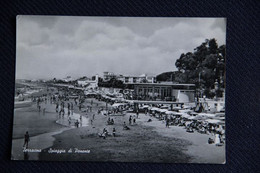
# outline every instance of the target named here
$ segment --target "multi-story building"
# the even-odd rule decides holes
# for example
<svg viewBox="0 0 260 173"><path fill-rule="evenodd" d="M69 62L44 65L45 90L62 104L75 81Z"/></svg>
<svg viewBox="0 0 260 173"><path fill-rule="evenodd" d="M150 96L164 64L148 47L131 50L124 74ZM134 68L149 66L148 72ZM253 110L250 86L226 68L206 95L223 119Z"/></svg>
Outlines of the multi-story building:
<svg viewBox="0 0 260 173"><path fill-rule="evenodd" d="M117 77L114 73L110 72L103 72L103 79L104 81L108 81L112 79L113 78L117 78Z"/></svg>
<svg viewBox="0 0 260 173"><path fill-rule="evenodd" d="M155 83L155 79L157 79L153 76L149 76L145 74L139 75L141 76L125 75L115 75L114 73L110 72L104 72L103 76L103 80L105 81L109 81L110 79L114 78L118 80L120 80L124 83L126 84L137 83Z"/></svg>

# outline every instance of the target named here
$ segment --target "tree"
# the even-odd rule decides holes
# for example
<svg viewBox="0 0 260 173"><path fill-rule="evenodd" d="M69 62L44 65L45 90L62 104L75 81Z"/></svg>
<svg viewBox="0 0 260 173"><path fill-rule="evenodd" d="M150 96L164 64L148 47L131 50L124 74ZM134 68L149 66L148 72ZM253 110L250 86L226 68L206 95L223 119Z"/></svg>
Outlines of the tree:
<svg viewBox="0 0 260 173"><path fill-rule="evenodd" d="M111 88L109 87L118 88L122 88L122 89L126 87L124 83L120 80L118 80L115 78L111 78L109 81L105 82L104 82L100 79L98 83L98 86L101 87L106 87Z"/></svg>
<svg viewBox="0 0 260 173"><path fill-rule="evenodd" d="M210 89L213 89L215 81L217 80L220 86L220 91L218 91L217 95L221 95L221 90L223 93L223 89L225 86L225 62L226 52L225 54L226 49L225 45L221 45L219 48L215 38L209 40L207 39L199 46L194 49L194 52L182 53L179 59L176 60L175 64L178 69L179 73L176 75L175 80L181 83L195 83L197 87L202 87L207 95L213 96Z"/></svg>

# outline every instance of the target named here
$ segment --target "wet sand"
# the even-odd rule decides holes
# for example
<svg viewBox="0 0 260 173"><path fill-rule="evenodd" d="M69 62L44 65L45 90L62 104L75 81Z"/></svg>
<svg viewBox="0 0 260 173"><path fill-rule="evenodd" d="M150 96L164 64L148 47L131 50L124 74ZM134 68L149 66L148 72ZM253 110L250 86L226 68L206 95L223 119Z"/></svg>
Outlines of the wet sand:
<svg viewBox="0 0 260 173"><path fill-rule="evenodd" d="M33 104L30 106L22 108L18 108L14 110L13 134L13 139L14 139L24 138L24 135L27 130L31 136L35 136L40 134L52 132L60 129L62 126L55 123L55 122L58 118L56 113L54 112L55 110L55 106L53 105L47 104L46 107L46 111L44 115L43 112L39 112L37 109L36 104Z"/></svg>
<svg viewBox="0 0 260 173"><path fill-rule="evenodd" d="M54 135L58 134L70 129L71 128L63 128L59 130L60 131L46 133L35 136L34 137L30 137L30 141L28 147L29 149L33 149L42 150L41 152L48 152L42 149L52 146L53 143L55 139L53 136ZM23 147L24 139L17 139L12 141L12 150L11 159L14 160L38 160L39 158L39 153L37 152L24 152L24 149L26 148Z"/></svg>
<svg viewBox="0 0 260 173"><path fill-rule="evenodd" d="M35 103L28 104L26 107L24 106L20 108L16 108L14 111L13 137L12 144L12 156L11 156L13 160L38 160L38 154L40 153L34 152L26 153L23 152L24 136L25 132L28 131L30 136L30 139L28 147L30 149L40 149L44 152L46 152L42 149L52 146L55 138L52 136L63 132L70 129L75 128L74 123L68 124L68 118L66 114L62 119L56 112L55 109L55 105L48 102L46 103L48 104L42 103L41 106L46 108L45 114L43 111L39 112L36 107ZM88 126L88 119L83 117L80 125L84 126ZM80 114L75 113L71 116L73 120L80 118ZM67 112L67 109L64 110Z"/></svg>

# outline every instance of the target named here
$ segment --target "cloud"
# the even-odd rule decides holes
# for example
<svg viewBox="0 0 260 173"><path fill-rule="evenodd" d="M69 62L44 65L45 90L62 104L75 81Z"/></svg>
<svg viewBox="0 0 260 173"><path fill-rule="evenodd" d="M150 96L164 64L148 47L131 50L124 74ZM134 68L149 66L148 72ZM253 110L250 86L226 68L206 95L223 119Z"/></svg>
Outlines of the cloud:
<svg viewBox="0 0 260 173"><path fill-rule="evenodd" d="M111 71L120 74L139 75L144 73L151 74L158 74L162 72L176 70L175 66L175 62L181 53L191 51L203 42L207 38L217 38L219 45L225 44L225 24L224 19L203 18L135 18L117 17L113 18L103 17L66 17L62 16L58 17L47 16L45 19L43 16L20 16L17 22L17 51L16 78L44 78L49 79L54 77L58 78L62 78L68 75L76 77L85 76L91 76L97 74L101 75L105 71Z"/></svg>

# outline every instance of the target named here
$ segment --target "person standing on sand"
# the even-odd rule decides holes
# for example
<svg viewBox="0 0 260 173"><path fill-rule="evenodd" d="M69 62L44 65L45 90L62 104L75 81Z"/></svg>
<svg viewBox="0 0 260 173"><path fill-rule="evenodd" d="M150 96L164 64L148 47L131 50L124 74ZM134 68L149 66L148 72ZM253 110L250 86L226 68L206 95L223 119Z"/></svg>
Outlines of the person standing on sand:
<svg viewBox="0 0 260 173"><path fill-rule="evenodd" d="M70 126L71 123L71 118L69 116L68 122Z"/></svg>
<svg viewBox="0 0 260 173"><path fill-rule="evenodd" d="M71 106L70 107L72 111L73 109L73 103L71 101Z"/></svg>
<svg viewBox="0 0 260 173"><path fill-rule="evenodd" d="M95 118L95 114L93 114L93 121Z"/></svg>
<svg viewBox="0 0 260 173"><path fill-rule="evenodd" d="M64 117L65 113L64 107L62 107L62 117Z"/></svg>
<svg viewBox="0 0 260 173"><path fill-rule="evenodd" d="M129 125L131 125L132 120L132 116L130 114L129 121Z"/></svg>
<svg viewBox="0 0 260 173"><path fill-rule="evenodd" d="M81 111L81 103L79 103L79 111Z"/></svg>
<svg viewBox="0 0 260 173"><path fill-rule="evenodd" d="M71 110L71 115L73 115L73 103L71 101L71 108L70 106Z"/></svg>
<svg viewBox="0 0 260 173"><path fill-rule="evenodd" d="M24 136L24 144L23 146L24 148L26 144L26 148L28 148L28 144L30 140L29 134L27 130Z"/></svg>
<svg viewBox="0 0 260 173"><path fill-rule="evenodd" d="M166 122L166 127L169 127L169 119L167 117Z"/></svg>
<svg viewBox="0 0 260 173"><path fill-rule="evenodd" d="M78 119L75 123L75 125L78 129L79 125L79 123Z"/></svg>
<svg viewBox="0 0 260 173"><path fill-rule="evenodd" d="M43 113L45 116L46 107L45 105L43 108Z"/></svg>
<svg viewBox="0 0 260 173"><path fill-rule="evenodd" d="M59 104L57 102L56 104L56 113L58 113L59 108Z"/></svg>
<svg viewBox="0 0 260 173"><path fill-rule="evenodd" d="M115 137L115 136L116 131L114 127L113 129L113 137Z"/></svg>

